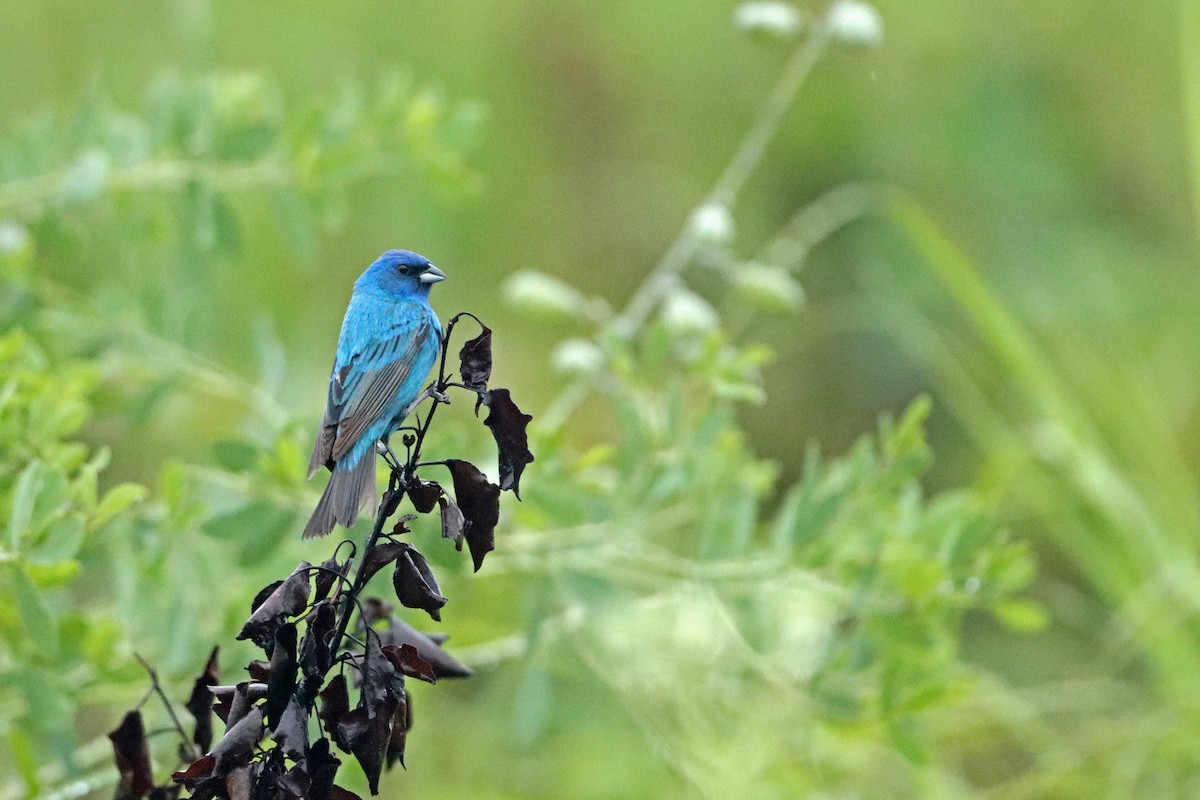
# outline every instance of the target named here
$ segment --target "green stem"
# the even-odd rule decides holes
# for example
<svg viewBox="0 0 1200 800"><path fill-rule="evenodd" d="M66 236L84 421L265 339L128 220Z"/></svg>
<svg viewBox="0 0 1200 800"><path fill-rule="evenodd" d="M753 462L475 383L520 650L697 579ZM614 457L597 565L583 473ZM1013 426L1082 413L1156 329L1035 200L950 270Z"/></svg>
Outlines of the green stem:
<svg viewBox="0 0 1200 800"><path fill-rule="evenodd" d="M290 169L283 163L267 160L245 165L223 166L202 161L163 160L147 162L105 174L102 181L103 190L113 192L153 191L176 190L193 182L204 182L222 190L229 191L267 186L284 186L295 182ZM0 213L11 213L22 207L36 207L59 198L69 196L70 168L33 177L0 183Z"/></svg>
<svg viewBox="0 0 1200 800"><path fill-rule="evenodd" d="M830 40L829 32L822 22L818 22L793 54L772 90L760 108L755 122L744 137L734 155L707 196L707 202L719 203L729 208L733 207L742 188L763 159L768 145L777 133L787 111L792 107L797 93L826 49ZM638 330L658 303L675 285L679 276L696 254L698 243L689 219L657 265L634 295L625 310L615 321L618 329L631 335Z"/></svg>

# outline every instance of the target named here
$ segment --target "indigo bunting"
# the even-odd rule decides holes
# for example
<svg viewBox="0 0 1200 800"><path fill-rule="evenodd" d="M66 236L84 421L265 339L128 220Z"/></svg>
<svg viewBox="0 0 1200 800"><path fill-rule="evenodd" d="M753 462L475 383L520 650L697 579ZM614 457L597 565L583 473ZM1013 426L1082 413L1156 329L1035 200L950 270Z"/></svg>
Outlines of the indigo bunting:
<svg viewBox="0 0 1200 800"><path fill-rule="evenodd" d="M327 535L335 525L353 526L360 510L375 498L376 444L399 428L440 353L442 328L428 301L431 286L447 276L422 256L407 250L390 250L382 254L357 280L343 321L330 381L326 409L309 464L309 479L324 465L333 474L304 532L304 538Z"/></svg>

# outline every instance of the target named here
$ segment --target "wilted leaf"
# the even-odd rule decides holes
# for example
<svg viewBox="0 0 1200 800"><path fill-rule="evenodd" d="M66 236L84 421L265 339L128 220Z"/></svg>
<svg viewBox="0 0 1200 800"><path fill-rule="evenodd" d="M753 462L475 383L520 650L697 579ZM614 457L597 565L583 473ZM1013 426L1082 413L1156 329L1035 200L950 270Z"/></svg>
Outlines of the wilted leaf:
<svg viewBox="0 0 1200 800"><path fill-rule="evenodd" d="M296 696L292 695L279 721L273 729L273 735L278 745L288 757L300 763L305 759L308 748L308 741L307 720L308 712L305 704Z"/></svg>
<svg viewBox="0 0 1200 800"><path fill-rule="evenodd" d="M258 592L252 600L250 606L252 615L284 582L283 580L276 580L266 586Z"/></svg>
<svg viewBox="0 0 1200 800"><path fill-rule="evenodd" d="M388 630L381 632L381 639L387 645L397 646L410 645L415 648L418 655L432 666L434 674L439 678L472 676L473 671L453 658L443 649L435 636L417 630L399 617L392 617Z"/></svg>
<svg viewBox="0 0 1200 800"><path fill-rule="evenodd" d="M254 765L248 764L234 770L225 776L224 787L229 800L250 800L252 790L258 776L258 771L253 769Z"/></svg>
<svg viewBox="0 0 1200 800"><path fill-rule="evenodd" d="M416 648L408 643L399 646L388 645L381 648L382 652L386 655L396 669L407 676L414 677L432 684L436 683L437 677L433 666L426 660L420 656Z"/></svg>
<svg viewBox="0 0 1200 800"><path fill-rule="evenodd" d="M475 572L479 569L487 553L494 549L494 530L499 518L499 486L490 483L485 475L473 465L463 460L449 459L445 463L452 473L456 501L465 519L463 533L472 556Z"/></svg>
<svg viewBox="0 0 1200 800"><path fill-rule="evenodd" d="M246 670L253 681L265 683L269 682L271 671L269 662L261 659L254 659L247 664Z"/></svg>
<svg viewBox="0 0 1200 800"><path fill-rule="evenodd" d="M399 674L392 665L391 661L381 651L376 637L368 636L367 648L363 659L359 662L362 681L362 701L367 710L368 715L372 717L387 705L388 700L393 694L392 681Z"/></svg>
<svg viewBox="0 0 1200 800"><path fill-rule="evenodd" d="M405 607L425 610L435 620L440 621L439 609L447 603L446 598L441 595L439 587L424 557L414 548L407 546L396 562L393 574L393 585L398 599Z"/></svg>
<svg viewBox="0 0 1200 800"><path fill-rule="evenodd" d="M307 679L316 679L318 687L325 673L330 669L334 657L330 648L336 625L336 609L331 603L323 602L318 605L308 621L308 626L301 647L299 662Z"/></svg>
<svg viewBox="0 0 1200 800"><path fill-rule="evenodd" d="M153 789L154 783L143 722L139 711L135 710L127 713L118 727L107 735L113 746L114 757L120 778L116 797L120 800L130 800L143 797Z"/></svg>
<svg viewBox="0 0 1200 800"><path fill-rule="evenodd" d="M281 791L280 800L307 800L310 793L311 781L302 763L298 763L285 773L275 777L275 787Z"/></svg>
<svg viewBox="0 0 1200 800"><path fill-rule="evenodd" d="M248 762L253 754L255 745L264 737L264 716L261 708L254 705L245 716L229 729L209 754L215 759L214 774L226 775L235 768Z"/></svg>
<svg viewBox="0 0 1200 800"><path fill-rule="evenodd" d="M310 563L305 561L300 563L292 575L268 595L257 607L236 637L239 641L250 638L261 647L268 649L273 642L275 631L290 617L300 614L306 608L311 588L309 578Z"/></svg>
<svg viewBox="0 0 1200 800"><path fill-rule="evenodd" d="M275 729L296 688L296 680L299 666L297 660L297 630L294 624L288 623L281 626L275 633L275 642L272 652L266 702L263 710L268 726L271 730Z"/></svg>
<svg viewBox="0 0 1200 800"><path fill-rule="evenodd" d="M348 746L338 738L337 725L340 719L349 712L349 699L347 683L344 675L339 673L330 680L319 694L320 702L320 707L318 715L324 729L339 745L348 750Z"/></svg>
<svg viewBox="0 0 1200 800"><path fill-rule="evenodd" d="M413 514L406 514L398 518L392 529L392 535L399 536L411 532L407 525L408 522L417 519L417 515Z"/></svg>
<svg viewBox="0 0 1200 800"><path fill-rule="evenodd" d="M333 782L341 762L331 751L329 739L321 738L310 747L306 766L310 781L308 796L308 800L332 800Z"/></svg>
<svg viewBox="0 0 1200 800"><path fill-rule="evenodd" d="M365 773L372 794L377 794L379 779L391 737L393 720L400 701L389 695L384 706L380 707L373 716L369 715L366 707L359 707L343 716L338 725L338 732L341 739L346 742Z"/></svg>
<svg viewBox="0 0 1200 800"><path fill-rule="evenodd" d="M381 498L380 509L379 513L385 518L389 517L397 510L400 500L404 497L404 492L400 491L396 491L389 488Z"/></svg>
<svg viewBox="0 0 1200 800"><path fill-rule="evenodd" d="M396 559L409 546L405 543L389 542L383 542L375 545L364 557L359 569L360 579L363 586L382 568Z"/></svg>
<svg viewBox="0 0 1200 800"><path fill-rule="evenodd" d="M214 647L202 672L196 679L191 693L185 707L195 719L193 742L199 747L201 752L206 752L211 748L213 734L212 719L213 696L209 687L217 685L219 672L218 657L219 648Z"/></svg>
<svg viewBox="0 0 1200 800"><path fill-rule="evenodd" d="M389 769L398 761L403 767L406 744L407 733L412 727L412 697L406 693L403 703L397 709L393 719L391 735L386 753L386 765Z"/></svg>
<svg viewBox="0 0 1200 800"><path fill-rule="evenodd" d="M211 775L216 765L216 759L211 755L206 755L197 760L182 770L177 771L172 774L172 780L179 782L191 782Z"/></svg>
<svg viewBox="0 0 1200 800"><path fill-rule="evenodd" d="M502 490L512 490L519 500L519 481L525 466L533 461L534 457L529 450L526 428L533 416L522 413L513 401L508 389L498 388L488 392L485 402L489 407L489 413L484 423L492 432L499 450L498 462L500 474L499 485Z"/></svg>
<svg viewBox="0 0 1200 800"><path fill-rule="evenodd" d="M386 602L377 597L368 597L363 603L362 613L364 622L368 625L373 625L375 621L390 617L394 609L394 605Z"/></svg>
<svg viewBox="0 0 1200 800"><path fill-rule="evenodd" d="M252 682L242 682L233 687L213 687L212 692L218 702L214 707L215 714L225 722L227 728L235 724L249 711L251 704L266 697L267 687L266 683Z"/></svg>
<svg viewBox="0 0 1200 800"><path fill-rule="evenodd" d="M439 499L441 515L441 529L443 538L453 540L457 548L461 549L465 519L456 502L443 494Z"/></svg>
<svg viewBox="0 0 1200 800"><path fill-rule="evenodd" d="M423 514L431 512L443 494L442 488L435 482L428 482L416 478L407 490L408 496L417 511Z"/></svg>
<svg viewBox="0 0 1200 800"><path fill-rule="evenodd" d="M313 598L313 603L318 603L328 597L335 583L339 581L338 575L345 579L348 569L348 564L339 564L335 557L331 558L321 564L314 577L315 592Z"/></svg>
<svg viewBox="0 0 1200 800"><path fill-rule="evenodd" d="M486 391L492 368L492 359L491 344L492 332L490 328L481 324L482 332L476 337L466 342L459 352L460 366L459 372L463 383L467 388L479 392Z"/></svg>

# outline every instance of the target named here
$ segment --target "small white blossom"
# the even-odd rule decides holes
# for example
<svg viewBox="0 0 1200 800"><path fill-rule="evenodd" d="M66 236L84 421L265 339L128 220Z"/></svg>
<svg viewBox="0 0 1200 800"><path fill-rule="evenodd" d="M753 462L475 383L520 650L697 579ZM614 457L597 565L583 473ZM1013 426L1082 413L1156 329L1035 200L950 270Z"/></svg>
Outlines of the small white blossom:
<svg viewBox="0 0 1200 800"><path fill-rule="evenodd" d="M522 271L511 276L506 283L504 291L506 301L518 309L538 314L554 316L571 316L580 313L584 305L584 298L576 289L558 279L543 273L528 271Z"/></svg>
<svg viewBox="0 0 1200 800"><path fill-rule="evenodd" d="M102 192L108 178L110 167L110 160L107 153L98 149L92 149L83 153L68 170L62 187L64 194L73 199L89 199L98 195Z"/></svg>
<svg viewBox="0 0 1200 800"><path fill-rule="evenodd" d="M804 292L799 283L785 270L779 267L758 263L746 263L734 267L732 271L733 284L739 294L756 306L767 310L778 311L792 311L804 303Z"/></svg>
<svg viewBox="0 0 1200 800"><path fill-rule="evenodd" d="M667 328L678 335L688 335L708 333L718 328L720 324L719 316L710 304L698 295L685 289L677 289L668 296L664 302L661 312L662 319Z"/></svg>
<svg viewBox="0 0 1200 800"><path fill-rule="evenodd" d="M740 4L735 10L733 18L735 27L754 36L779 39L790 38L799 32L801 25L801 14L793 5L775 0L754 0Z"/></svg>
<svg viewBox="0 0 1200 800"><path fill-rule="evenodd" d="M15 221L3 219L0 223L0 255L16 253L24 249L30 242L30 235L26 227Z"/></svg>
<svg viewBox="0 0 1200 800"><path fill-rule="evenodd" d="M873 46L882 41L884 30L881 16L874 6L860 0L837 0L828 11L827 24L832 36L843 43L854 45Z"/></svg>
<svg viewBox="0 0 1200 800"><path fill-rule="evenodd" d="M596 373L602 366L604 361L604 355L600 348L594 343L583 339L570 339L561 343L552 353L551 362L555 370L570 375L584 375Z"/></svg>
<svg viewBox="0 0 1200 800"><path fill-rule="evenodd" d="M716 202L710 202L696 208L690 217L689 224L693 233L700 242L711 245L725 246L732 242L735 232L735 225L731 212L725 204Z"/></svg>

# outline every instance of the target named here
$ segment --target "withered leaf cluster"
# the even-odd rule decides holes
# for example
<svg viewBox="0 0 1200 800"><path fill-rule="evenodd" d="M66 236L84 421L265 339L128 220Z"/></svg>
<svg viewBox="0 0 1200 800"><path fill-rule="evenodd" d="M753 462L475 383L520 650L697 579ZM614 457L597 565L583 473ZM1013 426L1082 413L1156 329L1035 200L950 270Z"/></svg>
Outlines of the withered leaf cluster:
<svg viewBox="0 0 1200 800"><path fill-rule="evenodd" d="M241 632L263 647L265 657L246 665L248 680L232 685L219 685L216 650L204 667L186 707L195 717L195 742L206 753L172 775L173 781L196 798L290 800L294 798L350 798L354 795L334 783L342 752L359 763L374 794L383 770L403 761L407 735L412 723L412 701L404 685L407 677L434 683L440 677L466 677L472 672L447 653L435 637L417 631L393 613L394 606L374 598L365 604L357 635L367 645L334 652L340 608L347 596L349 565L332 559L315 568L303 561L286 580L264 588ZM421 590L441 599L424 559L406 542L384 542L369 551L358 568L363 582L390 565L399 600ZM121 770L125 798L143 797L154 788L138 716L111 734ZM212 744L213 717L224 723L224 734ZM315 582L320 582L316 602L299 604L297 598L308 598ZM424 598L410 607L440 606ZM327 586L323 575L344 578ZM319 728L308 723L315 715ZM314 741L309 730L320 731Z"/></svg>
<svg viewBox="0 0 1200 800"><path fill-rule="evenodd" d="M339 768L348 757L362 767L372 794L377 794L382 771L404 761L407 738L413 722L413 702L404 682L410 678L430 682L473 674L441 647L446 636L421 632L396 614L393 602L360 595L374 576L389 569L394 599L405 608L423 611L437 622L447 601L426 558L411 542L402 540L414 515L401 516L388 534L383 527L406 496L418 514L439 513L441 534L460 550L465 541L476 572L494 546L501 491L510 490L518 496L522 471L532 460L525 429L532 417L519 411L506 388L490 388L492 331L480 322L481 333L461 347L457 384L446 378L444 356L432 408L404 442L409 451L408 462L393 470L372 532L362 555L334 556L318 565L303 561L284 579L270 583L255 595L237 639L253 641L264 653L246 666L245 681L222 684L216 647L196 679L185 707L195 720L191 736L181 729L180 767L166 783L156 786L141 713L133 710L110 735L119 774L118 800L177 798L185 791L198 800L350 800L356 796L335 783ZM498 447L499 483L492 483L483 471L461 458L421 463L418 457L434 411L451 386L474 392ZM416 474L420 467L443 466L449 473L451 491ZM446 341L460 318L458 314L447 326Z"/></svg>

